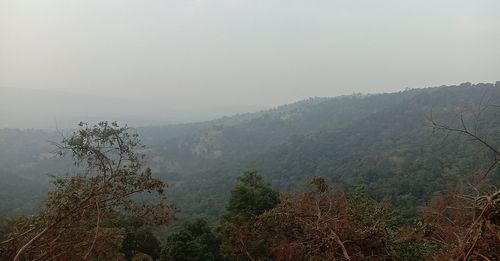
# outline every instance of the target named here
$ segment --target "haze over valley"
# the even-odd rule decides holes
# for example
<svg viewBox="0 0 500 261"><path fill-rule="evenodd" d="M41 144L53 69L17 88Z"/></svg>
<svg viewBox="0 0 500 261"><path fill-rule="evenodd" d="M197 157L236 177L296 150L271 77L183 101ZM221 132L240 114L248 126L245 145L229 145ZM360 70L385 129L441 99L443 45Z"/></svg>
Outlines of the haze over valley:
<svg viewBox="0 0 500 261"><path fill-rule="evenodd" d="M381 260L500 260L500 31L499 0L436 0L432 1L258 0L84 0L0 0L0 260L252 261Z"/></svg>

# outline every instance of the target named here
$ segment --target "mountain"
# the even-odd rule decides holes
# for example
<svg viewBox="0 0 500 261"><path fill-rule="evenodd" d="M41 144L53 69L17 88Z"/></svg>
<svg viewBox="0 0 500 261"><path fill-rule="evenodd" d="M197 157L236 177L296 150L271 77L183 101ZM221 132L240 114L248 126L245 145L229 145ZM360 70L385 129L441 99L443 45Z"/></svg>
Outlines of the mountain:
<svg viewBox="0 0 500 261"><path fill-rule="evenodd" d="M459 136L433 131L430 120L431 112L435 120L453 125L460 124L458 116L462 113L468 126L477 126L479 133L495 144L499 143L500 111L494 107L488 107L477 121L474 114L482 104L500 104L500 83L494 84L465 84L454 86L409 90L396 93L369 95L355 95L332 98L311 99L249 116L245 119L232 118L231 125L223 121L211 122L197 131L169 139L159 140L149 144L152 149L152 165L171 185L171 196L187 214L199 214L220 215L229 192L237 177L245 170L257 170L271 182L274 187L282 191L297 190L310 176L325 176L337 185L349 190L362 185L373 198L389 200L402 209L408 217L435 192L445 189L449 183L465 175L483 163L488 163L488 155L482 154L482 147Z"/></svg>
<svg viewBox="0 0 500 261"><path fill-rule="evenodd" d="M459 85L407 90L395 93L364 95L359 94L330 98L313 98L255 113L240 114L211 121L163 126L137 128L143 143L150 148L147 157L149 167L169 184L168 192L170 199L181 211L177 216L182 219L187 216L202 215L215 218L221 215L231 189L239 175L246 170L257 170L276 188L282 191L299 190L306 180L312 176L324 176L347 191L362 185L372 197L381 200L388 200L397 206L407 218L411 218L419 206L435 193L446 188L448 184L489 162L489 156L479 145L458 135L434 132L430 122L431 114L434 120L454 126L461 126L460 115L468 127L477 129L478 133L496 145L500 145L500 109L491 105L500 105L500 81L495 84L474 84L466 83ZM51 145L43 140L59 140L56 133L25 130L0 130L0 175L16 176L42 184L48 183L45 173L62 172L63 164L50 156ZM493 184L497 184L500 180L498 171L492 175Z"/></svg>

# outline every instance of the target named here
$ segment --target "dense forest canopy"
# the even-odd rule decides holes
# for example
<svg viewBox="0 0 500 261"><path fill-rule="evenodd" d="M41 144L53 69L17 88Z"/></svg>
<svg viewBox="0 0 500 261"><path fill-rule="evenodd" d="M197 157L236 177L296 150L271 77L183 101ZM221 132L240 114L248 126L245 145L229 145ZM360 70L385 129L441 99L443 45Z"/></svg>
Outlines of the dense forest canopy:
<svg viewBox="0 0 500 261"><path fill-rule="evenodd" d="M411 216L415 209L437 191L445 189L448 183L466 174L487 156L481 146L462 137L448 137L442 133L434 133L430 123L431 111L434 119L452 124L459 124L458 116L462 113L467 124L472 124L495 145L499 142L498 135L499 117L493 106L485 110L477 121L474 116L481 106L500 104L500 84L464 84L453 86L408 90L396 93L365 95L357 94L332 98L313 98L262 112L237 115L206 122L156 127L146 127L136 128L147 148L146 156L153 171L170 185L168 192L174 202L183 211L178 215L205 215L215 219L222 214L228 194L240 173L249 170L256 170L269 180L274 188L283 191L300 190L303 183L312 176L324 176L349 191L357 186L364 186L368 194L379 200L387 199L399 206ZM3 177L0 208L5 216L35 211L49 185L47 174L61 174L72 169L71 165L53 155L54 147L51 142L60 140L65 131L54 132L33 130L1 129L0 134L0 173ZM23 190L32 190L30 194L22 193Z"/></svg>

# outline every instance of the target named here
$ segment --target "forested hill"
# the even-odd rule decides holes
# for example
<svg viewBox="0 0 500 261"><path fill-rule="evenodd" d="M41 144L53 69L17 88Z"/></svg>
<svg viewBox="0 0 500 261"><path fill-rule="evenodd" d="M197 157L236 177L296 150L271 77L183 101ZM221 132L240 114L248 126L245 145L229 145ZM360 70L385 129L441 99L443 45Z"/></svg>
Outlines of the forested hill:
<svg viewBox="0 0 500 261"><path fill-rule="evenodd" d="M162 177L169 185L168 191L170 198L181 212L178 217L197 215L217 217L222 213L231 189L239 175L246 170L257 170L277 189L283 191L299 189L306 179L317 175L328 177L335 184L349 190L362 185L367 192L378 199L388 199L403 210L407 216L411 216L414 210L435 192L446 188L448 183L468 173L488 160L489 155L482 153L482 147L460 137L440 132L434 133L430 123L431 114L435 121L461 127L460 114L467 127L476 129L493 144L500 144L500 108L488 105L500 105L500 81L495 84L464 85L408 90L395 93L365 95L361 94L331 98L314 98L256 113L243 114L207 122L157 127L138 128L141 139L148 148L147 155L148 163L156 174ZM55 134L34 131L0 130L0 176L17 176L43 183L39 176L54 171L53 163L57 160L45 154L53 149L45 140L58 138ZM23 133L22 138L14 141L9 139L15 133ZM12 194L0 194L0 200L5 203ZM499 177L497 172L492 178L498 182ZM28 206L18 211L30 210Z"/></svg>
<svg viewBox="0 0 500 261"><path fill-rule="evenodd" d="M500 83L495 84L464 84L455 86L408 90L396 93L369 95L355 95L332 98L316 98L277 108L269 111L224 119L209 123L201 128L186 135L180 135L173 139L151 143L154 168L171 184L170 191L184 214L198 213L218 216L223 209L226 199L237 176L244 170L257 170L279 190L298 190L305 180L315 175L327 177L336 184L348 189L363 185L371 196L392 201L409 215L435 192L446 188L450 182L468 173L479 164L488 163L487 156L481 153L482 147L459 136L433 131L430 120L431 112L435 121L458 126L461 113L467 126L474 127L492 143L499 143L500 109L486 105L500 104ZM478 110L482 110L480 117L474 117ZM142 135L149 138L154 135Z"/></svg>

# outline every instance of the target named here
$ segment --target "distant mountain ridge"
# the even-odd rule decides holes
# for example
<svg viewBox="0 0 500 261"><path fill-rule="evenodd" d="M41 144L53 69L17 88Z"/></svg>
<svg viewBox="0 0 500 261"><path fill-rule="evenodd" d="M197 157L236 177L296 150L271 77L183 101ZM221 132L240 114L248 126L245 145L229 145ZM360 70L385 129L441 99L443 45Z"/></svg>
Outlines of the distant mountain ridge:
<svg viewBox="0 0 500 261"><path fill-rule="evenodd" d="M161 125L184 122L194 122L217 118L230 113L253 110L258 110L258 107L242 106L231 106L216 108L208 108L198 111L192 111L185 109L174 109L158 102L152 103L147 101L127 100L117 98L102 96L98 94L92 95L60 91L46 90L38 90L0 87L0 128L43 129L50 130L72 128L80 121L95 122L104 120L125 122L133 126L140 126Z"/></svg>

